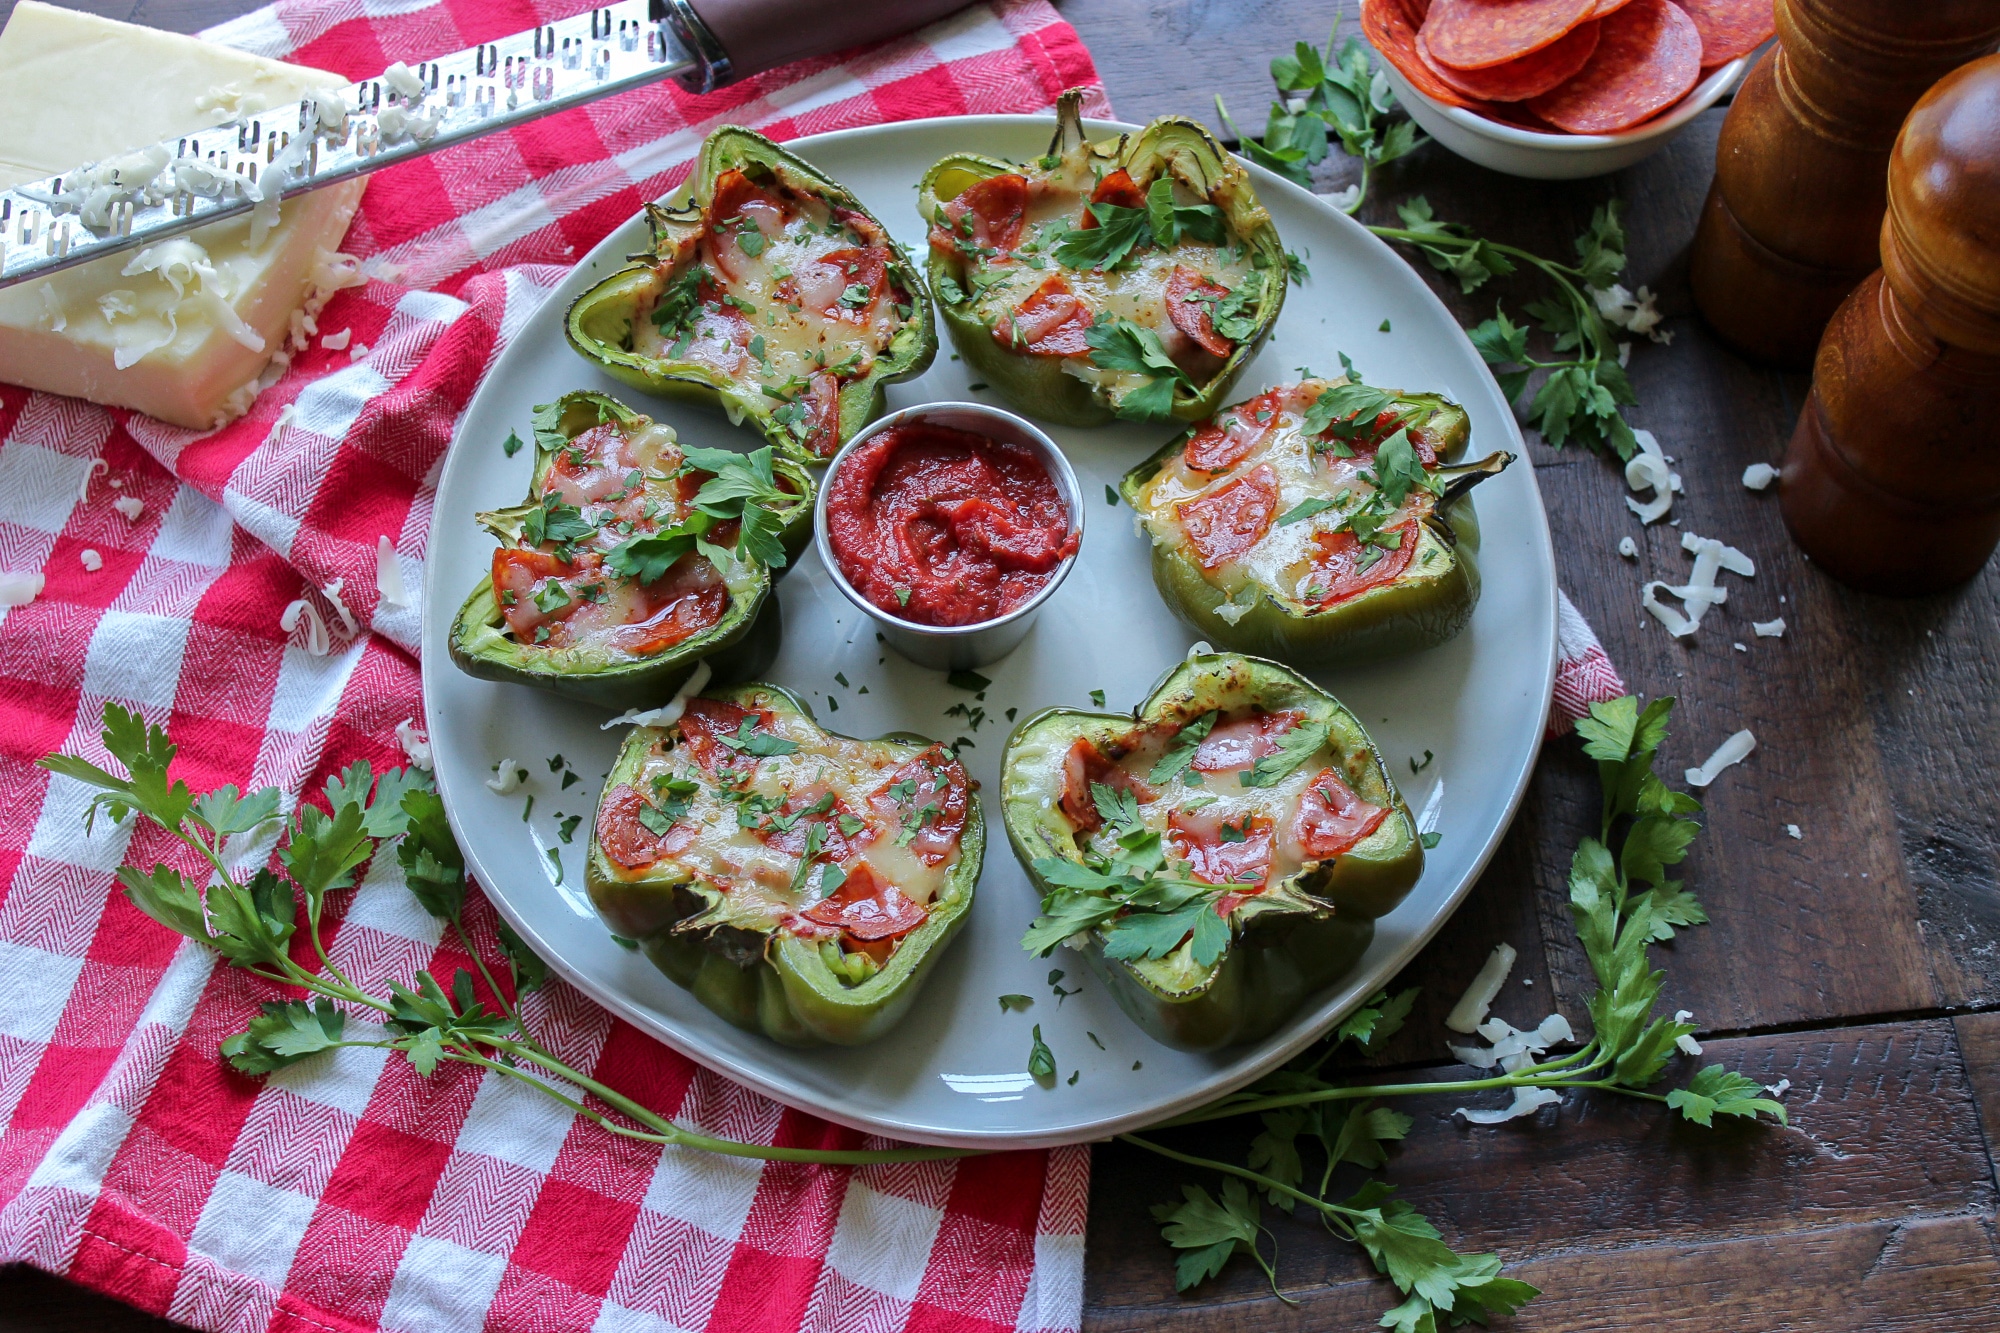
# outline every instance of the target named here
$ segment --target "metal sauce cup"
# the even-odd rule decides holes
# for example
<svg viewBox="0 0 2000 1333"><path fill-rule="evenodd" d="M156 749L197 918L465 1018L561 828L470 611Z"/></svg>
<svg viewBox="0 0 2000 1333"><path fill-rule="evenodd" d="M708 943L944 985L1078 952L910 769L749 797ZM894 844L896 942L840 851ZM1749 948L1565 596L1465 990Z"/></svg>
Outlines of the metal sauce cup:
<svg viewBox="0 0 2000 1333"><path fill-rule="evenodd" d="M998 661L1014 649L1027 634L1041 606L1055 593L1076 561L1075 554L1064 560L1037 594L999 618L966 625L934 626L899 618L868 601L847 581L828 538L826 510L834 479L850 453L881 433L897 425L918 422L969 432L1030 449L1039 459L1056 484L1070 515L1071 531L1081 543L1085 508L1076 474L1053 440L1036 426L1011 413L978 403L942 403L913 406L884 415L853 437L831 460L816 497L814 538L821 561L844 596L873 619L892 648L919 665L947 671L976 668Z"/></svg>

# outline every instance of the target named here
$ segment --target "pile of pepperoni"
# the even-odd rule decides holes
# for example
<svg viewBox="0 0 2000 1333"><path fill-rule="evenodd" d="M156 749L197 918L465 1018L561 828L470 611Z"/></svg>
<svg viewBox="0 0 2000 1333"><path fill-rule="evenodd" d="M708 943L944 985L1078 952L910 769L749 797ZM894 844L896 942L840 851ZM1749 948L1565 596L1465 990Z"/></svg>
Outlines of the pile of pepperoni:
<svg viewBox="0 0 2000 1333"><path fill-rule="evenodd" d="M1711 70L1754 50L1775 33L1773 0L1362 0L1362 25L1369 42L1422 94L1447 105L1465 108L1501 122L1544 132L1607 134L1633 129L1676 106Z"/></svg>

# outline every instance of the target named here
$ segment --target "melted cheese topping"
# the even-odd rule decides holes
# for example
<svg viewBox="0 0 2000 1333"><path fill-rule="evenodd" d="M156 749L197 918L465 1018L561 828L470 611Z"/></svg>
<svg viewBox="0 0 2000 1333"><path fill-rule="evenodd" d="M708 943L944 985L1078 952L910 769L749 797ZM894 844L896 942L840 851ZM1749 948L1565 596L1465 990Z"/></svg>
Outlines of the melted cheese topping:
<svg viewBox="0 0 2000 1333"><path fill-rule="evenodd" d="M1304 429L1304 414L1330 382L1309 380L1226 410L1215 420L1223 422L1239 409L1270 410L1269 430L1245 456L1225 470L1214 473L1188 466L1184 452L1176 456L1141 490L1135 506L1140 524L1156 543L1178 547L1209 583L1232 594L1254 585L1302 605L1316 605L1320 598L1308 595L1315 579L1314 536L1339 530L1376 489L1368 476L1373 460L1368 456L1344 457L1317 445ZM1181 506L1214 493L1264 464L1275 474L1277 497L1270 526L1255 544L1233 558L1207 568L1189 541ZM1403 503L1382 526L1392 530L1431 512L1432 496L1414 487ZM1333 500L1333 506L1286 525L1278 521L1304 502L1316 499Z"/></svg>
<svg viewBox="0 0 2000 1333"><path fill-rule="evenodd" d="M1203 353L1172 321L1164 292L1176 267L1185 267L1232 291L1254 278L1248 247L1239 242L1221 246L1184 238L1168 249L1144 240L1115 270L1069 269L1055 257L1061 237L1081 224L1096 178L1082 150L1074 150L1052 171L1025 170L1029 188L1022 241L1010 251L978 253L968 266L966 288L979 321L993 328L1008 328L1015 312L1051 275L1060 274L1079 301L1097 317L1126 319L1156 333L1170 356L1181 363ZM1085 356L1067 356L1063 369L1088 383L1116 392L1147 383L1142 374L1098 368ZM1173 183L1177 205L1207 203L1176 178Z"/></svg>
<svg viewBox="0 0 2000 1333"><path fill-rule="evenodd" d="M732 922L761 918L772 928L791 928L797 933L833 934L791 919L826 896L827 860L818 860L800 877L801 854L775 845L741 820L752 815L769 835L769 815L746 806L739 796L761 797L773 809L781 808L788 795L832 793L836 810L861 821L864 827L845 837L851 854L838 861L850 876L862 861L914 902L926 907L938 897L961 854L958 839L937 865L925 862L902 836L908 831L870 802L912 756L905 748L829 735L796 714L770 714L757 729L797 744L795 753L757 758L748 781L725 790L681 746L649 753L630 783L641 792L653 792L671 778L699 783L675 829L692 828L693 838L670 856L680 879L693 878L728 895Z"/></svg>
<svg viewBox="0 0 2000 1333"><path fill-rule="evenodd" d="M844 380L864 377L905 320L896 310L893 290L870 292L864 302L854 284L868 285L868 265L826 258L844 251L867 251L871 244L834 216L824 200L786 192L779 207L760 197L743 202L733 220L710 224L690 250L676 257L660 294L638 312L633 325L633 350L648 357L705 366L736 380L768 386L771 402L790 401L816 372L827 370ZM651 317L696 264L706 273L700 312L690 321L669 321L664 329ZM877 241L883 259L889 251Z"/></svg>

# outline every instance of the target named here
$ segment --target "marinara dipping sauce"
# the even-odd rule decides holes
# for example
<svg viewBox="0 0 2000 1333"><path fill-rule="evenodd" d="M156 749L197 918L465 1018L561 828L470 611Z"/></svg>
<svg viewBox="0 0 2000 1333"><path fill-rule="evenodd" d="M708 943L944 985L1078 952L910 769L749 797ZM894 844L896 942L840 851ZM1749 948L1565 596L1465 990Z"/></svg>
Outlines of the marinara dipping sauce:
<svg viewBox="0 0 2000 1333"><path fill-rule="evenodd" d="M1026 446L917 418L891 425L849 450L828 479L824 513L826 537L843 576L860 596L891 617L930 626L967 626L1001 618L1035 597L1079 549L1079 532L1060 487L1037 452Z"/></svg>

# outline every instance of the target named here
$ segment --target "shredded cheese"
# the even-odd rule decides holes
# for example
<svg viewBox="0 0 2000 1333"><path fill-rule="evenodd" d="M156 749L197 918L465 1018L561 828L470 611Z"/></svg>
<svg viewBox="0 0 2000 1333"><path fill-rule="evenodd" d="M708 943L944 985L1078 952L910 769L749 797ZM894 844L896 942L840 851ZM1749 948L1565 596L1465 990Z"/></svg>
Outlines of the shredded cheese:
<svg viewBox="0 0 2000 1333"><path fill-rule="evenodd" d="M1799 825L1795 824L1785 824L1785 830L1787 835L1796 840L1802 840L1803 834Z"/></svg>
<svg viewBox="0 0 2000 1333"><path fill-rule="evenodd" d="M376 579L378 595L384 606L404 607L410 604L397 553L389 537L384 535L378 538Z"/></svg>
<svg viewBox="0 0 2000 1333"><path fill-rule="evenodd" d="M485 782L488 789L499 795L506 796L516 791L529 776L528 770L509 757L501 759L494 776Z"/></svg>
<svg viewBox="0 0 2000 1333"><path fill-rule="evenodd" d="M45 585L45 577L41 572L21 571L0 571L0 609L29 605L39 596Z"/></svg>
<svg viewBox="0 0 2000 1333"><path fill-rule="evenodd" d="M80 552L80 561L84 569L89 572L98 572L103 568L104 562L102 555L96 550L89 547Z"/></svg>
<svg viewBox="0 0 2000 1333"><path fill-rule="evenodd" d="M1755 749L1756 742L1752 731L1743 729L1728 737L1701 766L1685 770L1685 779L1690 787L1705 788L1725 769L1741 762Z"/></svg>
<svg viewBox="0 0 2000 1333"><path fill-rule="evenodd" d="M321 338L321 346L323 350L333 351L346 350L349 346L352 339L352 327L344 328L336 333L328 334Z"/></svg>
<svg viewBox="0 0 2000 1333"><path fill-rule="evenodd" d="M677 722L684 712L688 700L699 694L711 678L712 670L708 662L704 660L698 663L669 703L655 709L643 711L632 709L602 724L600 730L607 730L623 725L665 727Z"/></svg>
<svg viewBox="0 0 2000 1333"><path fill-rule="evenodd" d="M1742 476L1742 484L1747 488L1754 491L1762 491L1770 487L1780 476L1778 469L1767 463L1758 462L1748 466Z"/></svg>
<svg viewBox="0 0 2000 1333"><path fill-rule="evenodd" d="M296 630L302 621L307 625L305 650L312 656L326 656L330 652L331 642L325 623L317 609L304 599L297 599L287 604L280 616L280 627L288 634Z"/></svg>
<svg viewBox="0 0 2000 1333"><path fill-rule="evenodd" d="M412 719L406 719L396 725L395 736L411 764L422 771L429 772L433 766L433 754L427 736L415 728Z"/></svg>
<svg viewBox="0 0 2000 1333"><path fill-rule="evenodd" d="M1768 621L1753 622L1753 629L1758 637L1781 637L1786 629L1785 619L1781 616Z"/></svg>
<svg viewBox="0 0 2000 1333"><path fill-rule="evenodd" d="M91 460L80 480L76 502L83 503L87 501L92 479L100 472L108 472L108 464L102 457Z"/></svg>
<svg viewBox="0 0 2000 1333"><path fill-rule="evenodd" d="M144 507L144 501L135 496L128 495L117 498L113 503L113 508L125 517L128 521L137 522L143 513Z"/></svg>
<svg viewBox="0 0 2000 1333"><path fill-rule="evenodd" d="M1624 536L1620 541L1617 549L1619 554L1628 559L1636 559L1638 552L1637 545L1630 536Z"/></svg>
<svg viewBox="0 0 2000 1333"><path fill-rule="evenodd" d="M1486 1017L1492 1002L1503 986L1518 956L1514 948L1504 942L1496 945L1486 962L1444 1020L1446 1027L1453 1031L1466 1034L1474 1034Z"/></svg>
<svg viewBox="0 0 2000 1333"><path fill-rule="evenodd" d="M333 607L339 617L346 633L351 636L359 632L359 624L354 616L343 600L344 578L338 578L320 590Z"/></svg>
<svg viewBox="0 0 2000 1333"><path fill-rule="evenodd" d="M1626 505L1647 525L1665 516L1671 508L1674 494L1682 489L1679 475L1672 472L1656 438L1650 431L1639 430L1634 432L1640 450L1626 463L1625 474L1628 486L1637 491L1652 490L1652 499L1643 503L1632 497L1626 497Z"/></svg>
<svg viewBox="0 0 2000 1333"><path fill-rule="evenodd" d="M1682 1034L1676 1037L1676 1046L1681 1052L1692 1056L1702 1054L1702 1047L1691 1034ZM1677 1023L1687 1023L1693 1020L1692 1011L1680 1010L1674 1014L1673 1021Z"/></svg>
<svg viewBox="0 0 2000 1333"><path fill-rule="evenodd" d="M1552 1089L1522 1086L1514 1089L1512 1101L1507 1108L1494 1110L1457 1108L1455 1113L1472 1125L1494 1125L1532 1114L1542 1106L1560 1103L1560 1096Z"/></svg>

